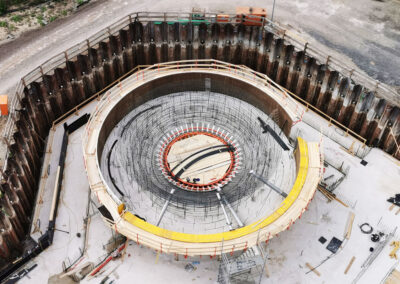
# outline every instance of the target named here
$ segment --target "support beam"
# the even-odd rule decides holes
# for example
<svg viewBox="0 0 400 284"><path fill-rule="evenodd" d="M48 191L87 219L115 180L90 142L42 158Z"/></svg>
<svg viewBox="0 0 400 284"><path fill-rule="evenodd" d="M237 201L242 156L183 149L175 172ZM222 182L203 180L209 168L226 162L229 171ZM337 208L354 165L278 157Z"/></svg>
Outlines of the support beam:
<svg viewBox="0 0 400 284"><path fill-rule="evenodd" d="M259 175L257 175L252 169L249 173L251 174L268 186L283 197L286 198L287 196L287 194L281 190L276 186L273 184L269 182L265 179Z"/></svg>
<svg viewBox="0 0 400 284"><path fill-rule="evenodd" d="M289 148L279 136L271 127L271 126L267 124L259 117L258 116L259 123L260 121L261 126L263 129L264 130L263 133L270 133L271 135L275 140L282 148L284 151L288 151L290 150ZM286 125L286 122L285 123Z"/></svg>
<svg viewBox="0 0 400 284"><path fill-rule="evenodd" d="M171 188L170 194L163 207L158 220L156 226L159 226L160 223L162 218L163 217L166 210L168 206L173 194L175 191L174 187L172 190Z"/></svg>
<svg viewBox="0 0 400 284"><path fill-rule="evenodd" d="M243 227L244 225L232 207L224 195L223 194L219 196L221 196L221 198L225 204L231 212L237 223L238 223L239 227ZM221 191L221 187L218 187L217 191L219 192Z"/></svg>
<svg viewBox="0 0 400 284"><path fill-rule="evenodd" d="M232 224L232 223L229 218L225 209L224 205L222 201L221 196L219 192L216 192L217 197L219 201L224 214L226 219L226 222L230 229L231 230L233 229Z"/></svg>

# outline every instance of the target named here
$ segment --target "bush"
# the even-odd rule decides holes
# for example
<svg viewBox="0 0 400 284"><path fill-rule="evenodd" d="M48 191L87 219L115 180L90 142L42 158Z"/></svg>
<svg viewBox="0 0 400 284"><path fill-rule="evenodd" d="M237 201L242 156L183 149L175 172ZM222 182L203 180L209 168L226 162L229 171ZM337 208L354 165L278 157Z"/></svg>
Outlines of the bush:
<svg viewBox="0 0 400 284"><path fill-rule="evenodd" d="M30 2L30 5L33 6L38 5L47 1L48 0L32 0L34 1Z"/></svg>
<svg viewBox="0 0 400 284"><path fill-rule="evenodd" d="M49 20L49 22L52 22L56 20L57 18L57 16L51 16Z"/></svg>
<svg viewBox="0 0 400 284"><path fill-rule="evenodd" d="M29 2L29 0L11 0L11 5L21 4L25 2Z"/></svg>
<svg viewBox="0 0 400 284"><path fill-rule="evenodd" d="M0 21L0 27L8 28L6 27L8 27L8 23L5 21Z"/></svg>
<svg viewBox="0 0 400 284"><path fill-rule="evenodd" d="M67 10L63 10L61 14L64 16L67 16Z"/></svg>
<svg viewBox="0 0 400 284"><path fill-rule="evenodd" d="M21 15L15 15L11 17L11 21L16 22L21 22L23 18Z"/></svg>
<svg viewBox="0 0 400 284"><path fill-rule="evenodd" d="M6 13L8 8L8 1L6 0L0 0L0 15L2 15Z"/></svg>

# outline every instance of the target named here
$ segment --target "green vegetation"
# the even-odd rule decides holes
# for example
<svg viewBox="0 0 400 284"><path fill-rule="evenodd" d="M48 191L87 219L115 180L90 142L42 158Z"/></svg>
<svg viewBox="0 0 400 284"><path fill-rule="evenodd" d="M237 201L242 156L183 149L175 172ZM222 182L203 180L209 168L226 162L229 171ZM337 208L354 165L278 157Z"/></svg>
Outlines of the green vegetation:
<svg viewBox="0 0 400 284"><path fill-rule="evenodd" d="M33 6L49 1L47 0L0 0L0 15L2 15L6 14L10 7L14 5L25 6Z"/></svg>
<svg viewBox="0 0 400 284"><path fill-rule="evenodd" d="M15 15L11 17L11 21L16 22L21 22L23 18L21 15Z"/></svg>
<svg viewBox="0 0 400 284"><path fill-rule="evenodd" d="M44 20L44 18L42 14L38 16L37 15L37 19L36 17L38 23L42 26L46 25L45 24L43 20Z"/></svg>
<svg viewBox="0 0 400 284"><path fill-rule="evenodd" d="M70 3L69 0L0 0L0 16L5 16L8 18L0 22L0 28L5 28L9 32L17 30L21 25L22 22L30 27L37 25L44 26L49 23L53 22L59 18L68 16L73 10L73 8L67 8ZM73 0L79 5L85 4L88 0Z"/></svg>
<svg viewBox="0 0 400 284"><path fill-rule="evenodd" d="M0 0L0 15L2 15L6 13L8 8L8 4L6 0Z"/></svg>
<svg viewBox="0 0 400 284"><path fill-rule="evenodd" d="M27 0L23 0L23 1L32 6L40 4L45 2L48 0L31 0L33 1Z"/></svg>
<svg viewBox="0 0 400 284"><path fill-rule="evenodd" d="M84 2L84 0L76 0L76 2L78 5L82 5Z"/></svg>

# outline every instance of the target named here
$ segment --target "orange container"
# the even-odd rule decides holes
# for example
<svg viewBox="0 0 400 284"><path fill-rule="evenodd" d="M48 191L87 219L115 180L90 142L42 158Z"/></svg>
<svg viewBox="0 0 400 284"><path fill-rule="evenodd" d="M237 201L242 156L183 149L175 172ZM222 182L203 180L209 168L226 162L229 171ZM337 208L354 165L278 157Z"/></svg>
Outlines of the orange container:
<svg viewBox="0 0 400 284"><path fill-rule="evenodd" d="M238 7L237 6L236 11L237 22L241 22L245 25L254 26L261 26L262 24L263 18L267 17L266 9L262 8L254 7Z"/></svg>
<svg viewBox="0 0 400 284"><path fill-rule="evenodd" d="M221 23L225 23L229 22L229 15L222 14L218 14L217 17L217 22Z"/></svg>
<svg viewBox="0 0 400 284"><path fill-rule="evenodd" d="M8 95L0 95L0 107L1 115L8 115Z"/></svg>

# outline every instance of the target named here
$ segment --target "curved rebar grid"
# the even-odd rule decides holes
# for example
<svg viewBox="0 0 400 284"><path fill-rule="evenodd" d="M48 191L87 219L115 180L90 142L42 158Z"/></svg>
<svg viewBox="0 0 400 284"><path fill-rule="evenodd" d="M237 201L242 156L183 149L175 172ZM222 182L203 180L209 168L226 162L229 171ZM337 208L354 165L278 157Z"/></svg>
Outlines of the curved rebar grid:
<svg viewBox="0 0 400 284"><path fill-rule="evenodd" d="M158 156L160 144L165 138L180 129L193 127L218 129L230 135L239 146L239 169L233 178L223 188L221 192L226 202L237 214L245 225L255 221L262 215L267 215L275 210L283 199L270 191L270 189L247 173L253 169L285 191L289 191L293 184L296 173L294 159L291 151L285 152L270 135L264 133L256 117L261 117L278 135L281 131L272 119L250 104L229 96L208 92L181 92L158 98L136 108L120 121L110 134L104 147L101 163L102 172L107 183L111 188L114 182L124 195L122 197L114 187L113 191L122 198L129 210L153 224L157 223L163 207L169 201L160 226L167 229L188 233L216 233L230 230L220 203L215 192L189 192L177 187L173 195L170 194L172 183L161 173ZM227 210L234 228L240 227L232 211ZM287 139L282 133L280 137L287 143ZM112 155L108 155L113 144ZM106 169L110 162L110 172Z"/></svg>

